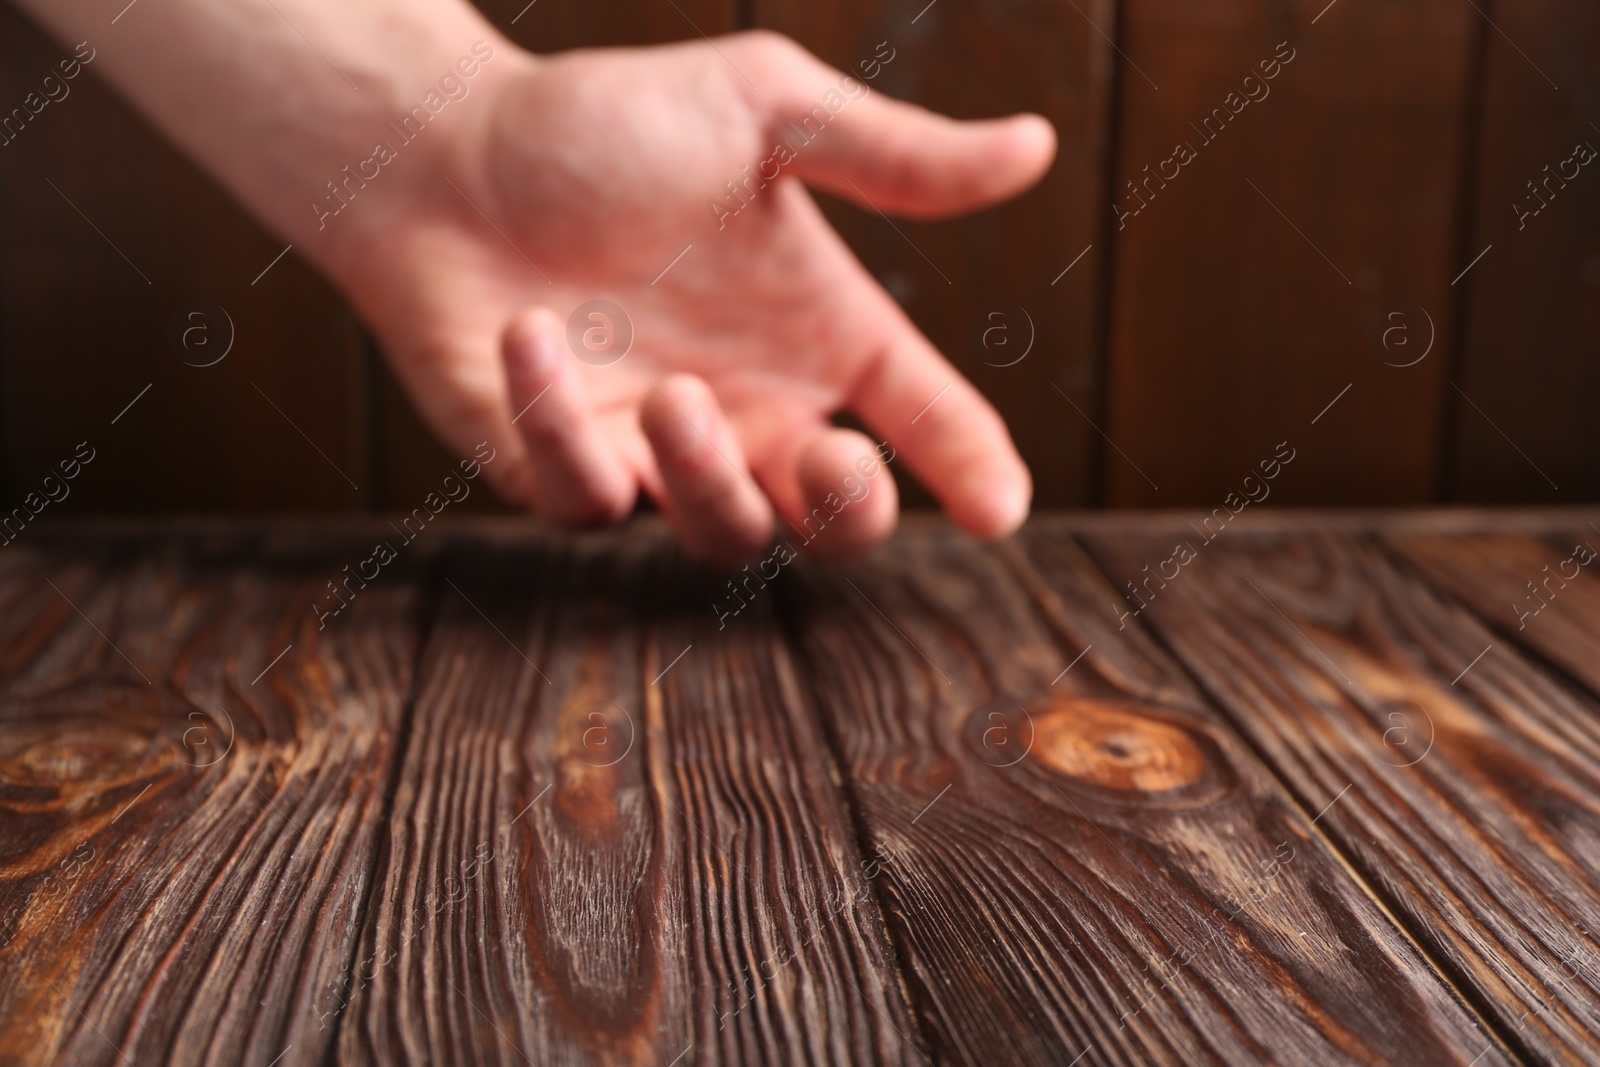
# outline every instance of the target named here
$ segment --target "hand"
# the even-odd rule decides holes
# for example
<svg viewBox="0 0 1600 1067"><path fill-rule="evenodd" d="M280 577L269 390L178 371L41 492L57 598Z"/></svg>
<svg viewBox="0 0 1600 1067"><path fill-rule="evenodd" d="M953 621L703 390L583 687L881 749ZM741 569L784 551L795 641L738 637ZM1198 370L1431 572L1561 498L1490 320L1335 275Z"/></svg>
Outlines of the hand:
<svg viewBox="0 0 1600 1067"><path fill-rule="evenodd" d="M757 33L657 48L581 51L543 60L501 44L493 79L462 105L403 183L371 208L331 268L373 327L428 424L460 455L487 439L498 452L484 473L504 497L567 525L615 522L629 513L641 488L658 502L691 554L731 563L764 549L774 533L774 512L798 532L814 507L846 498L858 457L873 455L876 442L828 423L834 411L853 411L929 487L957 523L979 536L1003 536L1026 517L1032 482L997 412L926 340L826 224L801 182L897 216L930 218L970 211L1012 196L1038 180L1054 155L1054 131L1036 115L961 124L886 98L859 78L847 80L781 36ZM899 504L886 473L828 522L809 547L838 559L865 551L892 533ZM624 310L634 336L624 358L577 359L566 338L572 309L600 297ZM811 117L808 144L793 131Z"/></svg>

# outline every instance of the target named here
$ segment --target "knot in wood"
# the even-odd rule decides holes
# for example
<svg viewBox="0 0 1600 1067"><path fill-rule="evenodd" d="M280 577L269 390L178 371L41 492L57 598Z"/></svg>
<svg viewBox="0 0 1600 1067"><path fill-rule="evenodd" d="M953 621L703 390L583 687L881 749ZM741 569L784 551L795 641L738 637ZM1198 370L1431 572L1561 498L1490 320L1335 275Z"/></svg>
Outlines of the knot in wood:
<svg viewBox="0 0 1600 1067"><path fill-rule="evenodd" d="M1182 789L1198 783L1207 773L1207 758L1188 730L1146 713L1136 706L1086 699L1051 701L1031 709L1036 731L1033 753L1042 764L1061 774L1108 790L1156 793Z"/></svg>
<svg viewBox="0 0 1600 1067"><path fill-rule="evenodd" d="M16 726L0 734L0 784L34 792L36 798L51 796L61 798L96 793L164 770L175 760L159 746L152 746L149 736L117 724L67 725L36 723Z"/></svg>

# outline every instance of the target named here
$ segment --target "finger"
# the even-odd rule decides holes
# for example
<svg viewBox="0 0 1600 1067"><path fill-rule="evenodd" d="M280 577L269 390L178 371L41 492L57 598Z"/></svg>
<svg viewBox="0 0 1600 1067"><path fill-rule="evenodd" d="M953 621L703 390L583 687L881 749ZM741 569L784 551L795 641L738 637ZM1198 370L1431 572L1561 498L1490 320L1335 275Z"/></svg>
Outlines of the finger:
<svg viewBox="0 0 1600 1067"><path fill-rule="evenodd" d="M1056 150L1056 135L1049 121L1035 113L982 121L957 121L873 90L868 81L833 70L792 44L768 45L786 57L772 64L776 78L764 79L771 156L752 170L759 178L786 172L868 208L902 216L930 218L963 213L1009 199L1036 183L1048 169Z"/></svg>
<svg viewBox="0 0 1600 1067"><path fill-rule="evenodd" d="M502 338L502 353L511 405L510 417L528 453L528 475L522 488L523 501L551 520L574 525L589 525L621 521L631 511L635 495L634 483L599 428L584 397L571 357L564 347L561 321L549 310L535 307L518 315L509 324Z"/></svg>
<svg viewBox="0 0 1600 1067"><path fill-rule="evenodd" d="M664 509L686 550L692 555L715 563L735 563L755 556L771 542L774 515L766 497L750 478L742 448L708 385L693 375L672 375L658 383L647 398L641 413L642 426L654 453L666 494Z"/></svg>
<svg viewBox="0 0 1600 1067"><path fill-rule="evenodd" d="M825 189L872 210L913 218L936 218L965 213L1010 199L1035 184L1047 170L1057 147L1053 127L1041 116L1027 114L992 120L957 122L921 108L875 95L863 101L860 112L840 114L835 137L815 139L816 150L799 152L794 172L809 184Z"/></svg>
<svg viewBox="0 0 1600 1067"><path fill-rule="evenodd" d="M979 537L996 538L1013 532L1026 519L1032 494L1032 479L996 409L893 308L885 309L897 322L884 346L855 387L848 404L896 450L898 458L925 484L957 524Z"/></svg>
<svg viewBox="0 0 1600 1067"><path fill-rule="evenodd" d="M897 522L899 501L893 474L882 460L876 444L858 431L827 426L802 444L788 475L796 481L796 492L779 503L780 512L797 539L790 542L826 561L839 562L862 557L891 536Z"/></svg>

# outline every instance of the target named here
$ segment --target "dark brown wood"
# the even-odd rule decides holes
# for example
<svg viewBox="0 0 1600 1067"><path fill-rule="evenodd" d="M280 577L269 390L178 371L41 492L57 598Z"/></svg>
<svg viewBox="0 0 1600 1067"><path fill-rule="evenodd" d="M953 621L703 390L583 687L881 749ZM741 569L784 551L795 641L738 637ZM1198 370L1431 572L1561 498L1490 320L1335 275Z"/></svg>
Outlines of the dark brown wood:
<svg viewBox="0 0 1600 1067"><path fill-rule="evenodd" d="M1173 517L1095 516L1037 522L1013 542L989 547L920 520L871 562L841 571L788 562L728 578L684 564L658 522L603 537L555 538L526 521L440 519L412 544L385 522L38 525L0 550L0 1063L150 1062L841 1063L1565 1063L1596 1059L1600 928L1600 698L1587 690L1600 591L1581 568L1522 629L1490 613L1521 573L1568 555L1588 524L1582 513L1301 515L1251 511L1210 544ZM318 629L345 563L358 570L381 539L400 553ZM1165 561L1185 539L1200 549L1174 576ZM1112 583L1149 580L1140 612Z"/></svg>
<svg viewBox="0 0 1600 1067"><path fill-rule="evenodd" d="M291 252L272 266L286 243L268 234L98 78L98 59L83 67L64 98L47 105L0 150L0 354L3 358L4 442L12 506L87 439L100 455L58 508L64 511L333 511L358 509L368 502L366 392L359 328L334 291ZM0 8L0 95L8 114L74 49L51 40L8 7ZM187 318L194 301L211 302L202 319ZM193 366L220 355L231 332L233 348L213 366ZM89 46L109 47L110 27ZM187 350L172 339L192 327Z"/></svg>
<svg viewBox="0 0 1600 1067"><path fill-rule="evenodd" d="M527 0L472 0L498 28L524 47L538 53L588 47L636 46L722 35L740 28L740 0L677 0L665 5L644 0L614 0L603 5L529 4Z"/></svg>
<svg viewBox="0 0 1600 1067"><path fill-rule="evenodd" d="M1466 307L1464 350L1457 385L1445 399L1455 408L1455 497L1496 502L1594 500L1600 489L1600 441L1594 433L1592 399L1600 388L1600 161L1563 167L1580 144L1600 154L1600 10L1580 0L1520 0L1483 6L1493 17L1483 89L1483 124L1471 242L1453 274L1486 249L1490 249L1459 284Z"/></svg>
<svg viewBox="0 0 1600 1067"><path fill-rule="evenodd" d="M1107 219L1103 211L1115 56L1109 39L1116 22L1113 0L1082 0L1075 6L1035 0L1000 5L944 0L937 4L847 0L755 0L754 24L789 34L838 69L857 74L886 41L894 57L869 84L875 90L961 118L988 118L1026 110L1042 113L1054 123L1061 141L1060 157L1040 186L1008 205L965 219L939 223L887 222L876 213L824 196L825 212L863 261L936 345L987 395L1005 417L1035 479L1036 501L1043 507L1081 506L1094 498L1099 438L1088 419L1099 419ZM908 499L926 501L926 493L914 488Z"/></svg>
<svg viewBox="0 0 1600 1067"><path fill-rule="evenodd" d="M381 815L418 639L417 587L401 573L385 574L320 632L310 605L371 543L323 538L319 551L273 552L258 538L229 536L221 549L203 537L35 550L14 544L0 553L0 974L0 1060L10 1063L239 1062L320 1063L334 1036L309 1010L316 990L343 971L353 956L382 827Z"/></svg>
<svg viewBox="0 0 1600 1067"><path fill-rule="evenodd" d="M1200 5L1181 0L1126 0L1117 153L1112 185L1119 218L1115 239L1106 432L1115 446L1104 453L1108 504L1144 506L1216 505L1285 437L1303 449L1298 465L1275 487L1276 501L1325 504L1423 502L1436 494L1447 359L1453 343L1450 279L1455 275L1460 181L1478 14L1456 0L1428 0L1379 8L1256 0ZM1349 385L1351 390L1313 427L1308 424ZM1184 145L1194 158L1166 163Z"/></svg>
<svg viewBox="0 0 1600 1067"><path fill-rule="evenodd" d="M1497 1046L1401 932L1353 879L1295 803L1139 626L1121 631L1105 607L1117 596L1067 536L1058 531L1027 539L1030 552L984 549L943 529L922 527L867 566L836 574L811 571L792 615L870 850L884 857L879 885L916 1002L940 1061L963 1063L1340 1062L1504 1063Z"/></svg>
<svg viewBox="0 0 1600 1067"><path fill-rule="evenodd" d="M340 1051L351 1062L714 1063L919 1062L916 1035L868 880L877 868L858 854L826 745L771 614L773 593L719 629L712 605L729 596L721 581L676 564L657 529L574 551L548 544L459 559L449 576L422 666L417 706L390 822L390 843L352 981L321 1009L345 1014Z"/></svg>
<svg viewBox="0 0 1600 1067"><path fill-rule="evenodd" d="M1552 531L1546 537L1503 535L1454 536L1390 534L1387 542L1447 592L1469 606L1494 629L1540 653L1600 695L1600 580L1593 572L1600 549L1600 533L1591 527L1577 527L1563 534Z"/></svg>
<svg viewBox="0 0 1600 1067"><path fill-rule="evenodd" d="M1132 580L1148 605L1138 619L1154 628L1318 820L1322 829L1518 1051L1536 1062L1587 1062L1600 1055L1600 983L1592 932L1600 928L1600 868L1592 842L1600 828L1600 706L1593 696L1548 673L1452 599L1446 599L1367 537L1302 533L1253 536L1228 530L1212 542L1176 524L1166 536L1093 537L1089 544L1114 578ZM1174 543L1191 547L1198 557L1173 569ZM1137 604L1120 600L1105 607L1106 614Z"/></svg>

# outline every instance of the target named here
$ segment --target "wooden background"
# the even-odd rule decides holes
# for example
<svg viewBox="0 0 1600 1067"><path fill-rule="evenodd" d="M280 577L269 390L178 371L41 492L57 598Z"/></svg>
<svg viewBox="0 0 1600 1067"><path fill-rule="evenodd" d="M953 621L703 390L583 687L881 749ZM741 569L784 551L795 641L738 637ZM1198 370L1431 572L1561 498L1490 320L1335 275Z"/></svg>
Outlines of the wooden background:
<svg viewBox="0 0 1600 1067"><path fill-rule="evenodd" d="M901 226L953 286L878 217L829 201L834 223L919 324L1002 409L1035 475L1039 506L1216 506L1286 439L1297 458L1273 484L1272 502L1333 505L1460 501L1574 503L1600 497L1600 440L1591 411L1600 381L1600 167L1586 168L1520 231L1512 205L1579 143L1600 144L1600 9L1579 0L1220 0L873 0L542 0L510 25L526 0L483 0L489 18L533 50L664 41L761 25L783 31L842 68L889 40L898 52L876 87L961 117L1035 109L1057 124L1063 149L1043 185L1011 205L967 220ZM423 429L351 311L292 253L252 286L282 248L92 74L65 100L0 151L0 498L14 504L86 438L97 455L59 511L357 511L413 506L450 462ZM1282 43L1295 51L1269 88L1120 229L1110 207L1149 164L1153 168ZM66 52L11 10L0 10L0 103L19 102ZM237 327L233 352L213 368L185 366L167 341L173 315L196 298L222 305ZM999 309L1014 347L985 351L977 339ZM1029 355L1007 367L1030 330Z"/></svg>

